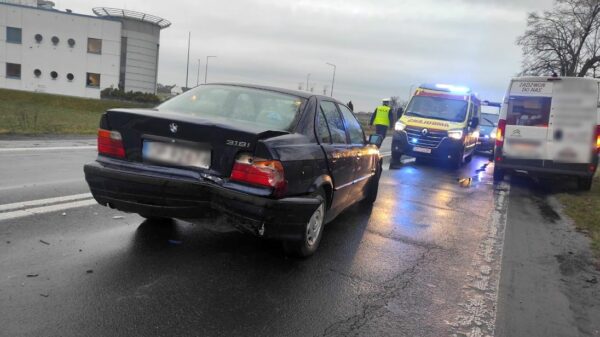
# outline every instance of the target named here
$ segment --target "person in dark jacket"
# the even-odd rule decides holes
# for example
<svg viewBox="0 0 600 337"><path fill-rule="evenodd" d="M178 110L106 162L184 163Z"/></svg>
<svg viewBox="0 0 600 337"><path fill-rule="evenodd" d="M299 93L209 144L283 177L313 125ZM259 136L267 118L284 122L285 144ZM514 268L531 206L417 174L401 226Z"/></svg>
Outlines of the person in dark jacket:
<svg viewBox="0 0 600 337"><path fill-rule="evenodd" d="M349 109L353 112L354 111L354 107L352 101L349 101L347 105Z"/></svg>
<svg viewBox="0 0 600 337"><path fill-rule="evenodd" d="M376 133L380 135L384 138L386 137L387 131L391 124L393 120L393 112L390 106L390 100L385 98L382 102L382 105L377 107L374 112L368 125L375 125Z"/></svg>

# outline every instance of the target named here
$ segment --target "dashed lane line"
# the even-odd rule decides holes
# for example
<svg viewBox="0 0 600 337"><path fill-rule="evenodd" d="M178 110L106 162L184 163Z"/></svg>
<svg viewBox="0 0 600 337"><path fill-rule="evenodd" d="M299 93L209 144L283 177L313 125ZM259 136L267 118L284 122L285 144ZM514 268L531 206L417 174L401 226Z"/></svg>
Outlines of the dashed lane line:
<svg viewBox="0 0 600 337"><path fill-rule="evenodd" d="M0 221L3 221L30 216L56 212L68 209L91 206L98 203L93 199L86 199L82 200L54 205L38 207L21 210L12 211L10 212L0 213Z"/></svg>
<svg viewBox="0 0 600 337"><path fill-rule="evenodd" d="M61 203L78 200L84 199L88 199L92 197L91 193L83 193L79 194L57 197L26 201L0 205L0 212L3 212L20 209L37 206L53 204Z"/></svg>
<svg viewBox="0 0 600 337"><path fill-rule="evenodd" d="M11 152L20 152L41 151L51 151L74 150L88 150L97 149L97 146L65 146L63 147L36 147L14 148L0 148L0 153Z"/></svg>

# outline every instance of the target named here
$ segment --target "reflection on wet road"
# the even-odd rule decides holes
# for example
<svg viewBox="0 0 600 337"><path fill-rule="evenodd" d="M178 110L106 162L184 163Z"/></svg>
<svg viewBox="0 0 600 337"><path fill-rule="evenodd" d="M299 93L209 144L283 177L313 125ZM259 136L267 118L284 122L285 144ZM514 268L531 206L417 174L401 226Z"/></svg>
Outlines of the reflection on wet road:
<svg viewBox="0 0 600 337"><path fill-rule="evenodd" d="M260 240L237 232L218 222L195 225L183 222L153 223L131 214L113 218L121 213L98 206L78 208L62 213L38 215L0 222L0 325L7 336L125 336L134 335L267 336L439 336L471 332L493 333L494 303L498 275L505 191L492 185L491 172L485 157L477 157L459 172L422 163L411 163L383 172L378 200L372 210L354 207L327 226L319 251L309 260L286 259L277 243ZM462 178L470 178L468 184L459 183Z"/></svg>

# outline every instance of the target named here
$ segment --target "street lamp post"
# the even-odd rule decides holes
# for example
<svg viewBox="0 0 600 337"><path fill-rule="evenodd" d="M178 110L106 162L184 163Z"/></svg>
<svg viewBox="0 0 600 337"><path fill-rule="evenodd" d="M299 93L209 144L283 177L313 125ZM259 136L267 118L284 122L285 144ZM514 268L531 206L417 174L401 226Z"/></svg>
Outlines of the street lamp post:
<svg viewBox="0 0 600 337"><path fill-rule="evenodd" d="M199 81L200 71L201 65L201 61L202 60L198 59L198 63L197 76L197 86L199 86Z"/></svg>
<svg viewBox="0 0 600 337"><path fill-rule="evenodd" d="M333 67L333 71L332 86L330 93L331 93L331 98L333 95L334 85L335 81L336 69L336 65L328 62L326 62L326 64Z"/></svg>
<svg viewBox="0 0 600 337"><path fill-rule="evenodd" d="M307 74L306 87L306 91L309 91L309 81L311 74L309 73Z"/></svg>
<svg viewBox="0 0 600 337"><path fill-rule="evenodd" d="M208 64L209 58L215 58L218 56L206 56L206 61L205 78L205 83L204 81L205 85L207 82L208 68Z"/></svg>

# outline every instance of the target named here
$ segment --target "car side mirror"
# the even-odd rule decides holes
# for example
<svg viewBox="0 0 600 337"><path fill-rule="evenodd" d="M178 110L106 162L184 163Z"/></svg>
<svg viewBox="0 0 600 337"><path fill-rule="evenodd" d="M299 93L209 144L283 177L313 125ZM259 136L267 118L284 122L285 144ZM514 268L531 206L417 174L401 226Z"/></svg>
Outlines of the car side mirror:
<svg viewBox="0 0 600 337"><path fill-rule="evenodd" d="M479 118L477 117L473 117L470 122L469 125L471 128L475 128L479 126Z"/></svg>
<svg viewBox="0 0 600 337"><path fill-rule="evenodd" d="M369 144L375 145L379 148L382 144L384 139L383 136L382 136L378 134L373 134L369 136Z"/></svg>

